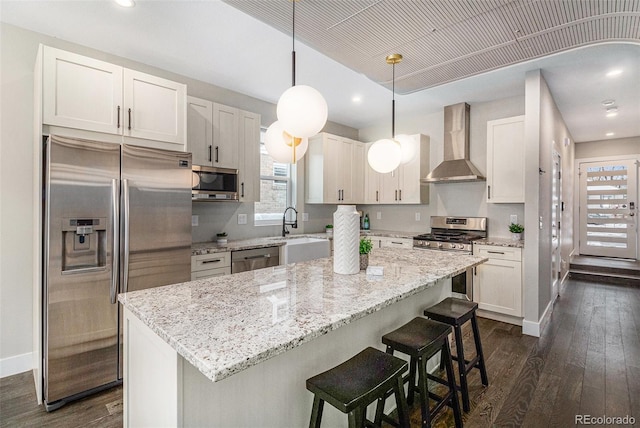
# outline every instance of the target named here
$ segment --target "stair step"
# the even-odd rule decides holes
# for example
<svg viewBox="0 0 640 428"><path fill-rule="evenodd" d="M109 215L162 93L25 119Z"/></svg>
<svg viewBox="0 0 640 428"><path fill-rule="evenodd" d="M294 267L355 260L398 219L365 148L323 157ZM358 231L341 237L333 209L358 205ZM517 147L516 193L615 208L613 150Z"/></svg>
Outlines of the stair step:
<svg viewBox="0 0 640 428"><path fill-rule="evenodd" d="M584 270L570 269L569 274L571 278L581 280L590 281L594 281L612 284L629 285L640 285L640 275L633 275L615 274L604 272L596 272L592 270Z"/></svg>
<svg viewBox="0 0 640 428"><path fill-rule="evenodd" d="M627 268L619 267L601 266L589 264L580 264L570 263L569 269L570 271L591 272L599 274L614 275L640 276L640 271L636 269Z"/></svg>

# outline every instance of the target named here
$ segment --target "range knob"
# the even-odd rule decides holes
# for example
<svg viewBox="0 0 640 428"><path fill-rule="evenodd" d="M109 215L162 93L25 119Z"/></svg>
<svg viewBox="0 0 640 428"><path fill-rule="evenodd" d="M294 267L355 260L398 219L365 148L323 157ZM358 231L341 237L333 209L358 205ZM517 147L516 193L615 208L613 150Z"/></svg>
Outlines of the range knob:
<svg viewBox="0 0 640 428"><path fill-rule="evenodd" d="M443 245L443 244L439 242L436 244L438 249L441 249Z"/></svg>

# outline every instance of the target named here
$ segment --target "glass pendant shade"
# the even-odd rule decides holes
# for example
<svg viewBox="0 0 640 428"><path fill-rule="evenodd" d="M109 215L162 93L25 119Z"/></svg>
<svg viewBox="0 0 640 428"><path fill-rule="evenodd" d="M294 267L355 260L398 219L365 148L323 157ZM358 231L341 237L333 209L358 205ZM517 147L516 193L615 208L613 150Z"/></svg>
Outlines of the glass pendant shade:
<svg viewBox="0 0 640 428"><path fill-rule="evenodd" d="M390 139L383 139L377 141L370 146L367 156L369 165L378 173L387 173L396 169L400 164L402 157L401 147L399 143Z"/></svg>
<svg viewBox="0 0 640 428"><path fill-rule="evenodd" d="M394 137L394 140L400 144L401 152L401 164L405 164L412 161L416 155L416 143L412 137L406 134L399 134Z"/></svg>
<svg viewBox="0 0 640 428"><path fill-rule="evenodd" d="M307 150L308 146L308 138L295 138L284 130L280 121L275 121L267 130L265 136L265 148L271 157L278 162L287 163L294 163L303 157Z"/></svg>
<svg viewBox="0 0 640 428"><path fill-rule="evenodd" d="M283 129L290 134L304 138L312 137L321 131L327 121L328 111L327 103L321 93L312 87L305 85L296 85L286 90L280 97L277 106L277 114L278 120L282 125Z"/></svg>

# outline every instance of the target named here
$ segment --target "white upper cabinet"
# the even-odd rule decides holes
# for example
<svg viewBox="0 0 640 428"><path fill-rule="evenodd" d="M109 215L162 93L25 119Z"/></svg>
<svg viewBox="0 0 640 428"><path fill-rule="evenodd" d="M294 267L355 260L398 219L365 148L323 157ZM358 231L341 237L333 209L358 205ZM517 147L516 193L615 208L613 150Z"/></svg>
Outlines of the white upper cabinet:
<svg viewBox="0 0 640 428"><path fill-rule="evenodd" d="M45 46L43 56L43 124L62 127L124 136L172 144L164 147L178 150L184 150L186 135L186 85L164 79L58 49ZM145 145L143 141L137 143Z"/></svg>
<svg viewBox="0 0 640 428"><path fill-rule="evenodd" d="M207 165L211 166L211 153L213 142L213 128L212 124L213 110L213 102L190 96L187 96L187 151L192 152L192 161L193 165Z"/></svg>
<svg viewBox="0 0 640 428"><path fill-rule="evenodd" d="M429 186L420 183L420 179L425 177L430 171L430 142L428 136L417 134L411 136L415 155L411 161L405 164L401 164L397 169L389 173L383 174L377 173L369 166L365 156L366 181L365 185L366 193L366 203L371 204L429 204Z"/></svg>
<svg viewBox="0 0 640 428"><path fill-rule="evenodd" d="M364 203L364 167L365 147L363 143L346 138L325 133L321 133L309 139L309 147L305 159L305 191L307 203L330 203L334 204L353 203Z"/></svg>
<svg viewBox="0 0 640 428"><path fill-rule="evenodd" d="M46 124L113 134L122 134L123 126L122 122L123 96L122 86L123 76L123 68L119 66L50 47L44 47L43 64L43 122Z"/></svg>
<svg viewBox="0 0 640 428"><path fill-rule="evenodd" d="M125 136L166 142L184 145L185 141L186 121L186 85L136 71L124 68L124 103L126 116L124 131Z"/></svg>
<svg viewBox="0 0 640 428"><path fill-rule="evenodd" d="M494 203L524 203L524 116L518 116L487 122L487 202Z"/></svg>
<svg viewBox="0 0 640 428"><path fill-rule="evenodd" d="M260 200L260 133L261 115L227 106L207 100L189 96L187 102L188 117L187 122L187 150L193 153L193 165L209 166L234 169L238 169L238 194L240 202L256 202Z"/></svg>
<svg viewBox="0 0 640 428"><path fill-rule="evenodd" d="M238 109L217 103L213 103L213 130L212 165L218 167L238 169L238 158L240 142L239 141L239 117L240 113Z"/></svg>
<svg viewBox="0 0 640 428"><path fill-rule="evenodd" d="M260 202L260 132L261 116L258 114L240 110L239 115L239 198L240 202Z"/></svg>

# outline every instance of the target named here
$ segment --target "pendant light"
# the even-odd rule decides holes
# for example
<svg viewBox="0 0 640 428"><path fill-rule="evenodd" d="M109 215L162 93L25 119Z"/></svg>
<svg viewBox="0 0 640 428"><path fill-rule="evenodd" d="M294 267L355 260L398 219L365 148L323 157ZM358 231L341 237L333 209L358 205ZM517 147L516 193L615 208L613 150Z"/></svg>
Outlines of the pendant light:
<svg viewBox="0 0 640 428"><path fill-rule="evenodd" d="M308 138L313 136L322 130L326 122L328 114L327 103L318 90L306 85L296 85L295 54L295 3L299 0L292 0L293 8L292 47L292 87L286 90L280 97L277 104L277 114L278 120L268 128L265 138L265 147L267 151L275 160L285 163L294 163L305 155L308 145Z"/></svg>
<svg viewBox="0 0 640 428"><path fill-rule="evenodd" d="M369 149L367 157L369 165L377 172L382 173L387 173L393 171L402 163L406 163L411 161L415 155L415 149L413 139L407 135L395 135L395 64L401 62L403 58L401 54L391 54L386 57L386 63L392 65L392 126L391 139L382 139L375 142Z"/></svg>

